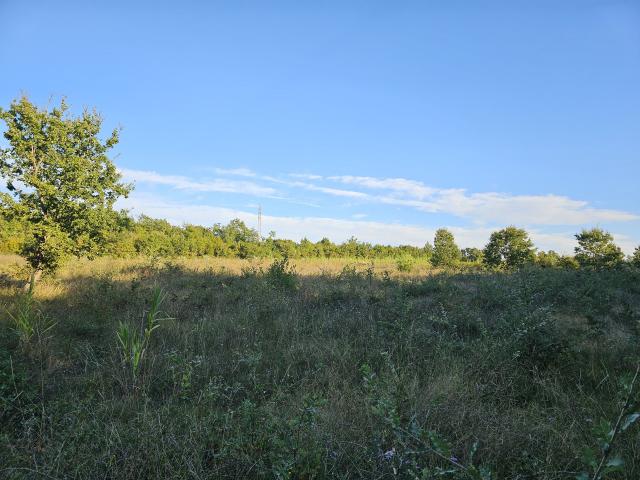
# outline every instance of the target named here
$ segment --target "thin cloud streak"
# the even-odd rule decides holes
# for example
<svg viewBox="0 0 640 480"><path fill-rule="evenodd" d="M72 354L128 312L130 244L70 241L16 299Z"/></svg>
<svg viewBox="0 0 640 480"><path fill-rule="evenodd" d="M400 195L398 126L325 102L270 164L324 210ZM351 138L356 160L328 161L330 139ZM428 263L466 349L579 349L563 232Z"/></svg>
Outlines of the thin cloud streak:
<svg viewBox="0 0 640 480"><path fill-rule="evenodd" d="M332 176L325 179L346 184L359 185L370 189L388 191L394 195L371 196L367 197L381 203L411 207L424 212L449 214L478 223L489 223L533 225L582 225L587 223L632 221L640 218L637 214L609 209L600 209L589 206L588 202L557 195L513 195L491 192L469 194L465 189L436 189L414 180L399 178L384 178L345 176Z"/></svg>
<svg viewBox="0 0 640 480"><path fill-rule="evenodd" d="M223 168L214 168L213 171L218 174L223 175L231 175L247 177L255 177L258 175L251 170L247 168L242 167L240 168L225 169Z"/></svg>
<svg viewBox="0 0 640 480"><path fill-rule="evenodd" d="M288 178L303 178L307 181L284 179L272 176L260 175L246 168L214 169L220 174L232 176L250 177L254 180L235 180L227 178L217 178L205 181L196 181L184 176L166 175L151 171L121 169L127 180L170 186L180 190L194 192L224 192L274 198L301 204L310 203L292 200L281 190L286 189L300 189L335 197L342 197L365 203L393 205L407 207L426 213L451 215L481 225L500 225L513 224L525 226L551 226L596 224L602 222L626 222L638 220L639 216L630 212L592 207L588 202L558 195L515 195L493 192L470 193L463 189L450 188L446 189L430 187L419 181L402 178L379 178L364 176L324 176L308 174L288 174ZM335 187L335 183L357 186L372 192ZM257 182L266 182L280 186L279 189Z"/></svg>
<svg viewBox="0 0 640 480"><path fill-rule="evenodd" d="M376 189L389 190L410 196L419 199L427 198L438 192L437 189L426 186L422 182L401 178L382 178L355 176L329 176L327 180L335 181L346 184L357 185L372 189Z"/></svg>
<svg viewBox="0 0 640 480"><path fill-rule="evenodd" d="M216 179L205 181L195 181L183 176L169 175L160 174L153 171L148 171L125 169L119 169L125 180L130 181L146 183L166 185L177 189L195 192L218 192L247 194L257 196L268 196L273 197L279 193L274 188L261 186L253 182L222 179Z"/></svg>

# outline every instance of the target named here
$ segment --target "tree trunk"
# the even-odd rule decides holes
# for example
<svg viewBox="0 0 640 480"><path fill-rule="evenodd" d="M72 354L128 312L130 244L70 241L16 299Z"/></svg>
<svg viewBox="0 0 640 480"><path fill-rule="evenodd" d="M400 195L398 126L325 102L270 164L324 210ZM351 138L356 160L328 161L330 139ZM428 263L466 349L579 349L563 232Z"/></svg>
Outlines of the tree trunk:
<svg viewBox="0 0 640 480"><path fill-rule="evenodd" d="M38 269L34 269L31 274L30 277L29 282L25 284L24 289L25 292L29 294L33 294L35 289L36 284L40 279L42 275L42 270Z"/></svg>

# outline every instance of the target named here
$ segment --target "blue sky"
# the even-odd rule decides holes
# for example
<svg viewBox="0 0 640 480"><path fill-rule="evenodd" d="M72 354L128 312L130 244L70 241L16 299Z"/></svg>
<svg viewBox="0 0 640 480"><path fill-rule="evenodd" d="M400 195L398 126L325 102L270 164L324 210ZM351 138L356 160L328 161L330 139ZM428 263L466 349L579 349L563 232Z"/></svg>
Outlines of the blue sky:
<svg viewBox="0 0 640 480"><path fill-rule="evenodd" d="M597 225L611 231L628 253L640 239L640 1L444 2L28 2L5 0L0 2L0 106L25 92L40 105L65 94L76 112L87 106L100 110L107 129L122 125L121 142L114 151L116 164L137 189L121 206L173 221L209 225L238 216L255 226L257 205L263 205L263 233L274 229L279 237L344 240L352 235L373 242L425 244L438 226L450 227L462 246L483 246L492 230L511 224L527 228L540 248L571 252L574 232Z"/></svg>

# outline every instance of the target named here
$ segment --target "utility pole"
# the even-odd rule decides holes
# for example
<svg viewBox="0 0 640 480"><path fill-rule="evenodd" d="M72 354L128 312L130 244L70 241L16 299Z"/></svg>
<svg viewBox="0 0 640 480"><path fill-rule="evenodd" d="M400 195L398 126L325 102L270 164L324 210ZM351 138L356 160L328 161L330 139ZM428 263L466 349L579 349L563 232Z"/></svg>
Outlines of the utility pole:
<svg viewBox="0 0 640 480"><path fill-rule="evenodd" d="M259 240L261 243L262 239L262 209L260 204L258 207L258 226Z"/></svg>

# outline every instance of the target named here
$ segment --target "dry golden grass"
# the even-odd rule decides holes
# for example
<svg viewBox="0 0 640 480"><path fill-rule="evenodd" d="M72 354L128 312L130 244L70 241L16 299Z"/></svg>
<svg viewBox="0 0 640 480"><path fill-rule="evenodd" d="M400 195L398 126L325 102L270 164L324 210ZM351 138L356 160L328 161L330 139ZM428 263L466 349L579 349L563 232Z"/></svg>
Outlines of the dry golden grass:
<svg viewBox="0 0 640 480"><path fill-rule="evenodd" d="M46 277L36 291L37 297L42 299L63 294L66 280L79 277L98 277L107 275L114 280L129 281L135 277L139 269L161 269L171 265L188 272L239 275L244 271L255 269L266 269L274 260L269 258L255 259L246 259L215 257L181 257L169 259L131 258L115 258L104 257L92 260L82 259L68 261L57 273L54 281ZM291 259L290 264L301 277L334 276L340 274L346 268L361 273L371 272L375 276L379 277L383 275L396 279L419 279L440 272L424 260L416 261L410 271L398 271L395 259L375 259L371 260L340 258L321 259ZM26 283L29 273L26 263L22 258L16 255L0 255L0 274L10 275L14 280L22 280Z"/></svg>

